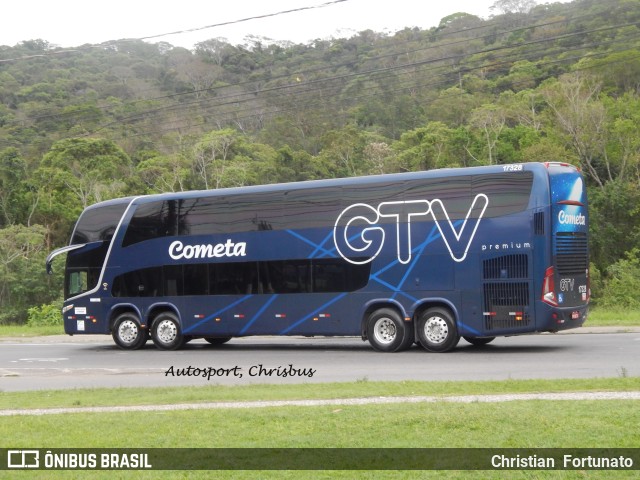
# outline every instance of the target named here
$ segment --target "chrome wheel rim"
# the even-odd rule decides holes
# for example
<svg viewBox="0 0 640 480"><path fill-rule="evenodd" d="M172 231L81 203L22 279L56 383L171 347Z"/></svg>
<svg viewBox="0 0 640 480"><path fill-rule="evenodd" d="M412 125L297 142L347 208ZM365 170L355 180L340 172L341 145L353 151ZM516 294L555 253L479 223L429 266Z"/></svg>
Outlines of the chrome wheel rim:
<svg viewBox="0 0 640 480"><path fill-rule="evenodd" d="M134 342L138 336L139 332L138 326L136 322L132 320L126 320L121 322L118 328L118 337L126 344L130 344Z"/></svg>
<svg viewBox="0 0 640 480"><path fill-rule="evenodd" d="M168 344L175 340L178 334L178 330L176 325L173 321L169 320L163 320L158 324L157 331L157 338L163 343Z"/></svg>
<svg viewBox="0 0 640 480"><path fill-rule="evenodd" d="M395 340L397 333L396 324L389 318L385 317L377 320L374 326L373 330L376 341L382 344L390 344Z"/></svg>
<svg viewBox="0 0 640 480"><path fill-rule="evenodd" d="M436 344L440 344L444 342L447 338L449 334L449 327L446 321L442 318L437 316L433 316L426 320L424 327L424 334L426 339L431 343Z"/></svg>

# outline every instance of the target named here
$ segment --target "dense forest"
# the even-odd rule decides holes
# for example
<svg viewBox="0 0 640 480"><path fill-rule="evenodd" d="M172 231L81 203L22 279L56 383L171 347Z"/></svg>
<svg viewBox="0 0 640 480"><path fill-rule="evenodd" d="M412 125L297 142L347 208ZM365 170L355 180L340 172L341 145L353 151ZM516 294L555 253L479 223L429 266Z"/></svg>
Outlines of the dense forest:
<svg viewBox="0 0 640 480"><path fill-rule="evenodd" d="M586 0L538 5L532 0L497 0L489 20L461 12L444 17L438 26L427 30L408 28L390 35L366 30L350 38L320 39L304 45L248 36L243 45L233 45L218 37L202 42L190 50L164 43L125 40L62 49L42 39L26 40L14 46L0 46L0 323L27 322L29 308L33 315L59 304L62 286L59 274L49 277L44 273L44 259L49 251L68 242L72 224L84 207L98 201L126 195L465 166L535 161L564 161L580 167L587 178L590 198L592 282L595 303L605 306L640 307L640 0Z"/></svg>

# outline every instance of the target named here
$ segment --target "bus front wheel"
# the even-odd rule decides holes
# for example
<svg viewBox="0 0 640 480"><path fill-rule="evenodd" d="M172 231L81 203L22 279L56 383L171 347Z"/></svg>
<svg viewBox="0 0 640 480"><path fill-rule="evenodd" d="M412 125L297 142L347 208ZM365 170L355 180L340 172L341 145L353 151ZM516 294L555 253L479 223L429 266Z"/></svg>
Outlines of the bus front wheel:
<svg viewBox="0 0 640 480"><path fill-rule="evenodd" d="M185 342L185 338L182 333L179 321L175 314L168 312L164 312L157 316L153 323L151 330L151 336L153 341L157 348L164 350L176 350L182 347Z"/></svg>
<svg viewBox="0 0 640 480"><path fill-rule="evenodd" d="M448 309L437 307L427 310L419 316L417 330L419 342L427 351L434 352L444 352L452 350L458 344L460 337L458 333L454 317Z"/></svg>
<svg viewBox="0 0 640 480"><path fill-rule="evenodd" d="M141 327L137 315L127 312L119 315L115 320L112 331L112 336L117 346L126 350L133 350L141 348L147 342L147 332Z"/></svg>
<svg viewBox="0 0 640 480"><path fill-rule="evenodd" d="M403 350L409 347L413 342L413 332L409 325L404 323L402 317L394 309L384 308L375 311L371 313L367 320L367 337L372 347L376 350L384 352L394 352Z"/></svg>

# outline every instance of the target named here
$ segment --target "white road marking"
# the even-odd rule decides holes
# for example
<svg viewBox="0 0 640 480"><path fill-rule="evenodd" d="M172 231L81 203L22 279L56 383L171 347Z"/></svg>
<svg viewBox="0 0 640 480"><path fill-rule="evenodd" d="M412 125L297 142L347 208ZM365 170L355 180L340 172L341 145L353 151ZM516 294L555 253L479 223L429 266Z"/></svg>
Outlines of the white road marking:
<svg viewBox="0 0 640 480"><path fill-rule="evenodd" d="M76 413L110 413L168 411L191 410L267 408L295 406L304 407L329 406L340 406L407 403L493 403L513 401L545 400L552 401L607 400L640 400L640 391L627 391L625 392L578 392L544 393L498 394L488 395L384 397L375 397L340 399L294 400L266 401L190 403L184 404L83 407L78 407L0 410L0 416L32 415L37 416Z"/></svg>

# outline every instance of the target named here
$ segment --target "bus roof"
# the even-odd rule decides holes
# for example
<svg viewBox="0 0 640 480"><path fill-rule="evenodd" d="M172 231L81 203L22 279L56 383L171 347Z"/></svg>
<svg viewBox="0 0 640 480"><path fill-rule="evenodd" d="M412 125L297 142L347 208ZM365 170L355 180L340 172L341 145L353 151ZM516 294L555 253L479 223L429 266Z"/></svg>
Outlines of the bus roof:
<svg viewBox="0 0 640 480"><path fill-rule="evenodd" d="M338 187L348 185L363 185L388 181L396 181L439 178L496 173L504 173L506 165L494 165L492 166L484 166L461 168L449 168L424 171L337 178L296 182L272 184L257 185L209 190L198 190L155 194L138 198L144 201L162 200L161 199L189 198L205 196L228 196L249 193L257 193L316 188L321 187ZM528 171L533 170L545 170L549 167L569 167L575 170L575 167L567 164L553 163L523 163L523 169Z"/></svg>
<svg viewBox="0 0 640 480"><path fill-rule="evenodd" d="M122 204L126 204L130 203L133 199L141 197L131 196L126 197L121 197L103 201L87 206L84 211L90 210L94 208L108 207L109 206Z"/></svg>
<svg viewBox="0 0 640 480"><path fill-rule="evenodd" d="M126 197L104 201L87 207L88 209L135 201L135 203L144 203L161 200L185 199L212 196L232 196L242 194L275 192L279 191L311 189L321 187L339 187L349 185L364 185L388 181L395 181L440 178L497 173L505 173L510 165L522 165L523 171L547 171L550 167L567 168L578 171L576 167L570 164L555 162L530 162L518 164L505 164L485 166L450 168L437 169L424 171L337 178L284 183L254 185L237 187L203 190L192 190L177 192L172 192Z"/></svg>

